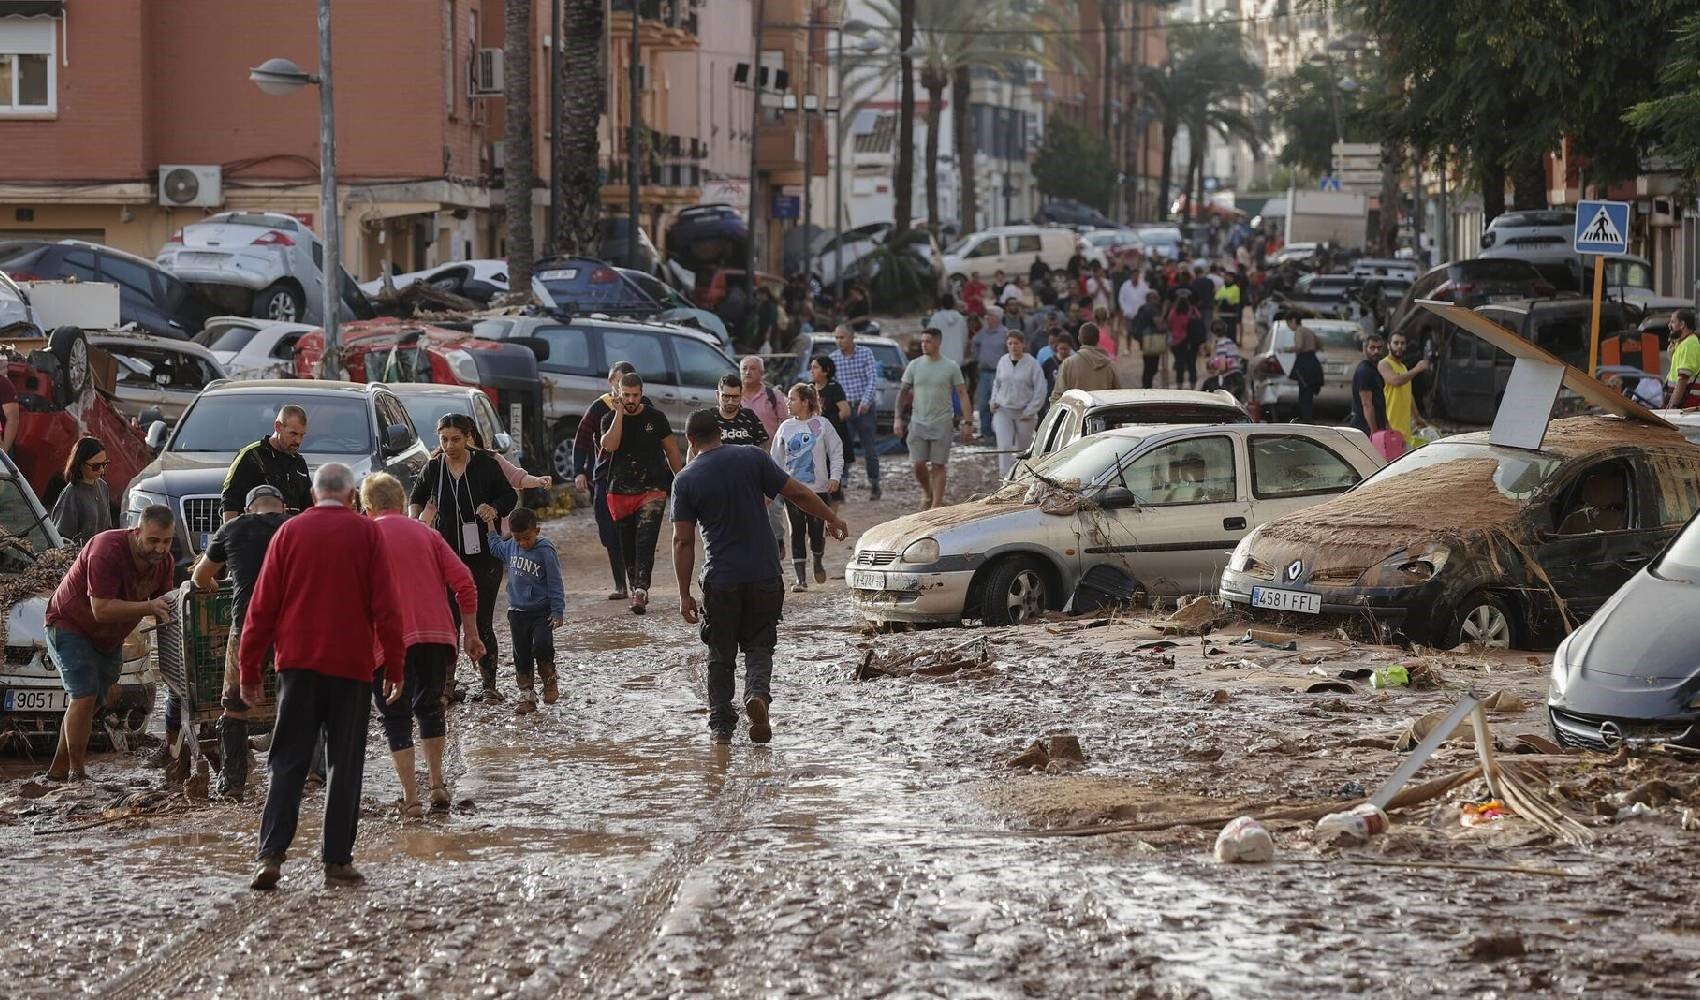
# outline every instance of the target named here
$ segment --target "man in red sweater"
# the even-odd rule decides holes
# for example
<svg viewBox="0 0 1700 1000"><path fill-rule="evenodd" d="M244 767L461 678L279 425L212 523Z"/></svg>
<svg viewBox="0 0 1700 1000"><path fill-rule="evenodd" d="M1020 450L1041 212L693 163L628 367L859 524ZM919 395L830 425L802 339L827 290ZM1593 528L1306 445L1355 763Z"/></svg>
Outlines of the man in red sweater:
<svg viewBox="0 0 1700 1000"><path fill-rule="evenodd" d="M387 700L400 698L406 657L398 602L379 527L352 510L355 486L350 468L332 462L320 467L314 477L314 506L281 526L273 540L252 597L240 641L240 680L243 699L254 704L262 695L261 667L270 650L279 676L278 707L268 765L271 779L261 825L258 870L250 886L258 890L274 889L298 823L301 796L318 733L325 730L329 763L324 814L322 856L326 885L357 884L365 879L351 864L356 835L377 648L382 650Z"/></svg>

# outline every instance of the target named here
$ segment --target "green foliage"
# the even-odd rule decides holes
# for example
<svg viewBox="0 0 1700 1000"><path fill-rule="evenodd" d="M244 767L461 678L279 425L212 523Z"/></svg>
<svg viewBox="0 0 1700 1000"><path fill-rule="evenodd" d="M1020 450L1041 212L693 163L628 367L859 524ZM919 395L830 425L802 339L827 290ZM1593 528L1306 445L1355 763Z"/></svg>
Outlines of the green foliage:
<svg viewBox="0 0 1700 1000"><path fill-rule="evenodd" d="M1295 73L1276 82L1269 99L1269 115L1284 134L1284 141L1278 154L1278 162L1312 178L1329 174L1332 168L1332 146L1342 131L1347 142L1373 141L1377 136L1359 100L1362 85L1349 89L1340 87L1338 73L1326 66L1304 64Z"/></svg>
<svg viewBox="0 0 1700 1000"><path fill-rule="evenodd" d="M1660 72L1663 95L1636 103L1625 113L1624 120L1643 136L1654 140L1659 151L1677 162L1687 185L1691 190L1700 174L1700 12L1684 18L1678 26L1670 58Z"/></svg>
<svg viewBox="0 0 1700 1000"><path fill-rule="evenodd" d="M1109 211L1114 190L1115 168L1108 143L1096 132L1060 115L1051 115L1047 120L1044 138L1033 164L1033 171L1042 192L1049 197L1074 199L1103 211Z"/></svg>
<svg viewBox="0 0 1700 1000"><path fill-rule="evenodd" d="M909 249L910 244L899 235L893 235L869 254L861 263L865 273L871 273L868 283L870 301L874 308L883 313L904 315L924 309L934 298L932 265Z"/></svg>

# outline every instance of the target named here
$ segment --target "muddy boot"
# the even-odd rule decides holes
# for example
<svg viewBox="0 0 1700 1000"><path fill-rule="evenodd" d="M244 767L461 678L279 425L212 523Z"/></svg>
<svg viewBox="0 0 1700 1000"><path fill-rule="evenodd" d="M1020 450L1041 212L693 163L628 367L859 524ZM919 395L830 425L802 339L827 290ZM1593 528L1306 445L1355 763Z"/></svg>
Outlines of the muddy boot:
<svg viewBox="0 0 1700 1000"><path fill-rule="evenodd" d="M172 746L178 741L179 731L173 730L167 730L163 742L144 760L144 766L153 769L163 769L172 761Z"/></svg>
<svg viewBox="0 0 1700 1000"><path fill-rule="evenodd" d="M282 857L268 856L260 859L258 868L250 884L251 889L259 891L268 891L275 890L280 878Z"/></svg>
<svg viewBox="0 0 1700 1000"><path fill-rule="evenodd" d="M807 592L808 586L805 574L806 560L793 560L795 581L791 589L793 593Z"/></svg>
<svg viewBox="0 0 1700 1000"><path fill-rule="evenodd" d="M813 558L813 571L815 583L823 585L827 582L828 578L827 572L823 563L823 555L820 553L816 553Z"/></svg>
<svg viewBox="0 0 1700 1000"><path fill-rule="evenodd" d="M536 698L533 680L529 678L522 678L518 679L519 694L515 708L516 714L525 715L534 712L536 708Z"/></svg>
<svg viewBox="0 0 1700 1000"><path fill-rule="evenodd" d="M748 733L751 743L764 744L771 742L772 735L767 700L758 696L748 700L744 706L748 720Z"/></svg>
<svg viewBox="0 0 1700 1000"><path fill-rule="evenodd" d="M240 802L244 792L248 776L247 720L228 717L221 718L219 725L222 763L216 791L219 797Z"/></svg>
<svg viewBox="0 0 1700 1000"><path fill-rule="evenodd" d="M539 667L543 683L543 703L547 705L555 704L559 696L557 674L553 663L541 662Z"/></svg>

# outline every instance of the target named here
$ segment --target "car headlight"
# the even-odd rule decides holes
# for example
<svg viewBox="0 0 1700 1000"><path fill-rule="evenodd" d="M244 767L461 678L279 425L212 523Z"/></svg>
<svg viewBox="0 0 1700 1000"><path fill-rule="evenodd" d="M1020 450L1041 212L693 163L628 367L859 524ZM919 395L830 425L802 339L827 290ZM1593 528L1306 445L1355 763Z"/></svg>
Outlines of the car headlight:
<svg viewBox="0 0 1700 1000"><path fill-rule="evenodd" d="M904 549L901 555L902 562L920 565L930 564L937 561L940 557L940 546L936 540L930 537L918 540L912 543Z"/></svg>
<svg viewBox="0 0 1700 1000"><path fill-rule="evenodd" d="M470 352L462 349L447 351L444 356L457 380L466 385L477 385L481 384L476 361Z"/></svg>
<svg viewBox="0 0 1700 1000"><path fill-rule="evenodd" d="M1555 652L1549 678L1549 698L1555 699L1563 697L1569 678L1569 658L1568 653L1574 633L1561 642Z"/></svg>
<svg viewBox="0 0 1700 1000"><path fill-rule="evenodd" d="M1398 553L1367 571L1364 576L1363 585L1370 587L1404 587L1420 585L1437 577L1446 566L1449 556L1449 549L1442 545L1434 545L1414 555L1408 552Z"/></svg>
<svg viewBox="0 0 1700 1000"><path fill-rule="evenodd" d="M1247 572L1253 564L1252 549L1255 541L1261 532L1260 527L1245 535L1232 552L1229 562L1229 569L1235 572Z"/></svg>
<svg viewBox="0 0 1700 1000"><path fill-rule="evenodd" d="M169 497L158 494L137 489L129 491L125 519L125 527L135 527L140 521L141 515L149 506L160 505L169 506Z"/></svg>

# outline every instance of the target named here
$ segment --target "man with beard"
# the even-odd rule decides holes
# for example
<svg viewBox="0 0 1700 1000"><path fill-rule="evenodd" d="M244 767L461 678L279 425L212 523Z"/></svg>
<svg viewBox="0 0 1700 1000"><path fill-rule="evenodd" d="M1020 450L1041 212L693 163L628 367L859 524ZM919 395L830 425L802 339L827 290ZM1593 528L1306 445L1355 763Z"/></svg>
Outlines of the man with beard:
<svg viewBox="0 0 1700 1000"><path fill-rule="evenodd" d="M223 520L230 521L244 513L249 493L258 485L271 485L281 493L287 512L294 513L312 507L311 477L307 465L300 453L307 430L307 414L301 406L290 404L279 409L272 434L245 447L237 453L227 472L222 491Z"/></svg>
<svg viewBox="0 0 1700 1000"><path fill-rule="evenodd" d="M103 531L86 544L50 599L45 615L48 653L71 700L63 719L55 754L46 776L51 781L84 780L87 745L97 707L105 702L121 676L123 643L144 616L166 621L171 610L163 596L171 587L174 566L171 553L176 527L171 508L156 504L145 509L136 528Z"/></svg>
<svg viewBox="0 0 1700 1000"><path fill-rule="evenodd" d="M609 454L608 507L618 531L631 588L631 611L640 615L646 613L655 553L672 478L684 464L665 414L644 401L642 378L634 372L621 378L619 404L603 422L601 448Z"/></svg>

